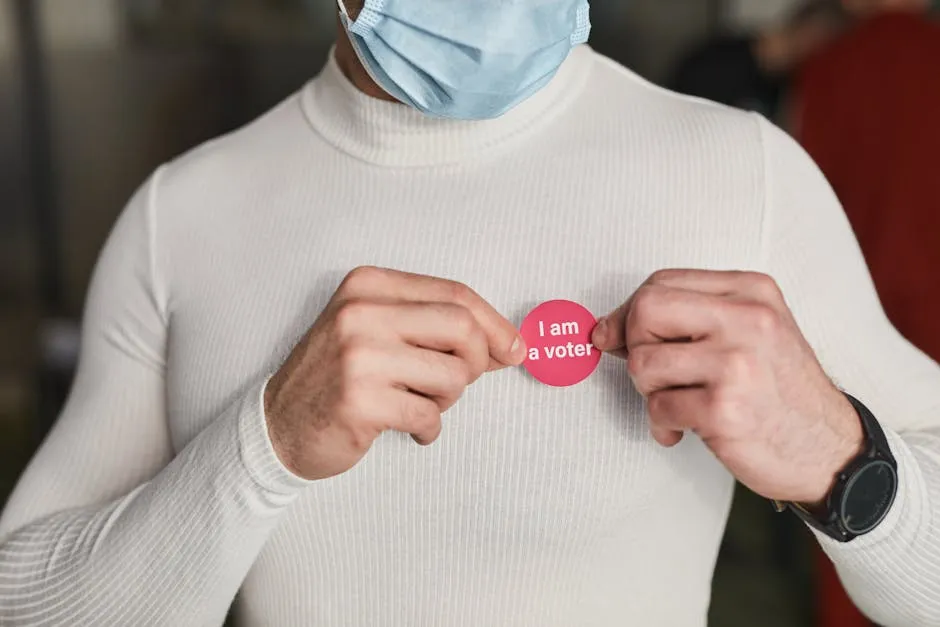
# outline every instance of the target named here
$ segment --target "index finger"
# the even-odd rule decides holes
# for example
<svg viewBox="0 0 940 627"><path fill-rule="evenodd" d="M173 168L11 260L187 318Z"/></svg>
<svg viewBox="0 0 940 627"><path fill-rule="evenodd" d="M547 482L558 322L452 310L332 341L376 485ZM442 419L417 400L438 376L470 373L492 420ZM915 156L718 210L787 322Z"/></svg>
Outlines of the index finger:
<svg viewBox="0 0 940 627"><path fill-rule="evenodd" d="M660 284L647 283L640 287L627 302L599 322L592 336L592 341L599 350L621 356L639 344L666 342L700 340L720 332L724 325L722 321L722 298L713 294L665 286Z"/></svg>
<svg viewBox="0 0 940 627"><path fill-rule="evenodd" d="M721 296L746 299L777 307L783 302L783 296L775 280L766 274L748 271L727 271L688 269L669 269L657 271L649 277L644 285L657 285Z"/></svg>
<svg viewBox="0 0 940 627"><path fill-rule="evenodd" d="M782 293L774 280L767 275L745 271L724 271L689 269L667 269L654 272L624 304L599 322L593 334L593 341L598 349L622 356L627 346L626 328L637 294L663 288L662 294L675 289L675 295L683 298L671 298L674 305L697 300L703 305L711 298L718 297L752 301L769 306L779 311L785 306ZM678 317L687 320L690 333L701 332L703 324L712 329L715 325L708 314L707 307L684 307L691 310ZM665 308L661 313L665 324L678 312Z"/></svg>
<svg viewBox="0 0 940 627"><path fill-rule="evenodd" d="M349 273L337 293L342 299L378 299L411 302L435 302L456 304L470 311L486 335L491 359L490 370L496 370L506 366L516 366L523 362L526 354L524 342L515 326L497 311L482 297L466 285L452 280L382 268L365 266L356 269Z"/></svg>

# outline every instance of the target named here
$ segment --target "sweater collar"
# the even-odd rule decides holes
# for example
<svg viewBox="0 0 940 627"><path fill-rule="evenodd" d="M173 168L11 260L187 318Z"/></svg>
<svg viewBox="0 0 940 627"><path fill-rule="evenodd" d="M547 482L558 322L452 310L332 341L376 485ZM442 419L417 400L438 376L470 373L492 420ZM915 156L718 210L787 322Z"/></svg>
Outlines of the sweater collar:
<svg viewBox="0 0 940 627"><path fill-rule="evenodd" d="M408 106L368 96L357 89L342 72L335 59L335 49L331 50L328 61L319 75L306 86L301 95L302 106L309 122L315 131L336 148L360 160L387 167L416 167L456 163L497 147L519 136L547 124L576 99L586 83L593 53L586 44L574 48L550 84L498 119L479 121L462 121L431 118Z"/></svg>

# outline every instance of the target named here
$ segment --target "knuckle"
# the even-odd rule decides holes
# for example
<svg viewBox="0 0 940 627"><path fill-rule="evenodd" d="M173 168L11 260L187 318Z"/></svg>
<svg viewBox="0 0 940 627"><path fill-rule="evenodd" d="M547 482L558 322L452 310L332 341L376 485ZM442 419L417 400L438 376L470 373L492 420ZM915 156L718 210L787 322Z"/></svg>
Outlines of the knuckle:
<svg viewBox="0 0 940 627"><path fill-rule="evenodd" d="M368 365L375 360L374 349L362 342L354 341L349 341L342 346L339 353L339 369L343 380L349 382L354 382L364 375Z"/></svg>
<svg viewBox="0 0 940 627"><path fill-rule="evenodd" d="M447 281L447 287L451 300L455 303L467 306L473 302L475 295L472 289L463 283L455 281Z"/></svg>
<svg viewBox="0 0 940 627"><path fill-rule="evenodd" d="M447 410L459 400L468 386L474 381L476 377L473 366L463 359L451 358L444 366L445 375L440 384L439 394L434 400L426 403L432 411L436 405L439 413Z"/></svg>
<svg viewBox="0 0 940 627"><path fill-rule="evenodd" d="M647 283L654 284L667 282L681 277L685 273L681 270L675 269L661 269L654 272L648 279Z"/></svg>
<svg viewBox="0 0 940 627"><path fill-rule="evenodd" d="M335 314L334 322L336 330L340 337L347 338L356 336L362 328L367 328L367 320L375 307L371 304L361 300L349 300L341 304L338 308Z"/></svg>
<svg viewBox="0 0 940 627"><path fill-rule="evenodd" d="M755 356L748 352L740 350L736 350L727 352L723 361L723 366L722 379L727 382L733 384L754 378L758 366Z"/></svg>
<svg viewBox="0 0 940 627"><path fill-rule="evenodd" d="M428 400L424 402L411 401L413 402L405 402L401 410L401 419L404 430L411 433L422 433L435 430L440 420L440 410L432 401Z"/></svg>
<svg viewBox="0 0 940 627"><path fill-rule="evenodd" d="M479 353L484 362L488 362L489 350L489 339L483 329L474 319L468 339L470 346L476 349Z"/></svg>
<svg viewBox="0 0 940 627"><path fill-rule="evenodd" d="M369 409L362 400L362 394L355 393L351 390L346 390L334 410L330 427L338 429L339 433L344 433L345 437L356 450L364 450L370 447L374 437L370 435L366 427L369 423L371 418Z"/></svg>
<svg viewBox="0 0 940 627"><path fill-rule="evenodd" d="M628 372L634 380L641 378L650 368L654 358L652 347L645 345L637 346L630 350L627 361L627 366Z"/></svg>
<svg viewBox="0 0 940 627"><path fill-rule="evenodd" d="M765 273L755 272L747 272L745 275L747 280L751 283L753 287L760 295L768 297L774 297L780 294L779 286L773 278Z"/></svg>
<svg viewBox="0 0 940 627"><path fill-rule="evenodd" d="M375 440L372 434L368 430L360 428L354 428L349 431L350 444L358 451L366 451L370 449Z"/></svg>
<svg viewBox="0 0 940 627"><path fill-rule="evenodd" d="M661 393L657 393L650 396L647 400L647 408L651 421L658 422L668 409L667 403L668 399L667 394Z"/></svg>
<svg viewBox="0 0 940 627"><path fill-rule="evenodd" d="M490 361L488 342L485 334L481 330L475 329L468 340L468 345L466 359L461 360L467 370L467 386L478 379L487 371Z"/></svg>
<svg viewBox="0 0 940 627"><path fill-rule="evenodd" d="M728 387L718 387L709 395L707 410L707 415L713 429L725 436L732 437L740 431L740 424L737 399Z"/></svg>
<svg viewBox="0 0 940 627"><path fill-rule="evenodd" d="M449 308L449 313L452 326L455 334L461 339L466 340L472 338L478 326L472 313L464 307L459 306Z"/></svg>
<svg viewBox="0 0 940 627"><path fill-rule="evenodd" d="M768 305L760 304L748 306L746 314L752 328L763 334L768 333L773 333L777 331L781 322L779 314Z"/></svg>
<svg viewBox="0 0 940 627"><path fill-rule="evenodd" d="M348 273L342 282L338 291L340 294L357 294L365 292L380 277L383 271L375 266L362 265L355 268Z"/></svg>
<svg viewBox="0 0 940 627"><path fill-rule="evenodd" d="M451 390L459 395L475 378L471 365L462 359L458 359L453 366L451 372Z"/></svg>
<svg viewBox="0 0 940 627"><path fill-rule="evenodd" d="M632 316L639 320L644 320L651 316L661 295L661 291L658 287L651 285L646 285L639 288L634 296L632 310Z"/></svg>
<svg viewBox="0 0 940 627"><path fill-rule="evenodd" d="M376 426L381 422L381 416L377 413L379 409L375 398L368 389L353 382L343 382L338 402L332 411L331 425L344 435L346 439L355 450L363 451L369 449L377 436L382 430Z"/></svg>
<svg viewBox="0 0 940 627"><path fill-rule="evenodd" d="M375 433L370 429L363 426L366 422L362 417L345 421L343 425L347 440L352 448L357 451L366 451L371 447L375 439Z"/></svg>
<svg viewBox="0 0 940 627"><path fill-rule="evenodd" d="M347 276L347 281L353 284L368 284L379 277L383 274L383 270L375 266L369 265L362 265L351 270Z"/></svg>

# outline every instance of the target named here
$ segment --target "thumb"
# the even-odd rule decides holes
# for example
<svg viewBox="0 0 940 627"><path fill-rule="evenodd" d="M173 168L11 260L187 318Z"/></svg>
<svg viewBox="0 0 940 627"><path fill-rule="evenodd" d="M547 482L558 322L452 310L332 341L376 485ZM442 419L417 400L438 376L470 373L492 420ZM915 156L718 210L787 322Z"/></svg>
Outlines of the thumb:
<svg viewBox="0 0 940 627"><path fill-rule="evenodd" d="M626 348L626 321L632 302L632 298L606 316L600 319L592 333L592 341L597 348L604 352L614 352Z"/></svg>

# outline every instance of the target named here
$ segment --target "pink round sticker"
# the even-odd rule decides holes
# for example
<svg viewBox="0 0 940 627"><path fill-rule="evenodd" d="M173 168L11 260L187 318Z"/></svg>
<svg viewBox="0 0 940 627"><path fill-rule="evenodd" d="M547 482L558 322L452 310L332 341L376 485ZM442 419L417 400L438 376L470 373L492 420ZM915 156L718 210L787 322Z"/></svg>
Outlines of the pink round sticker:
<svg viewBox="0 0 940 627"><path fill-rule="evenodd" d="M596 325L596 319L589 310L574 302L563 300L553 300L540 305L527 316L521 327L521 334L528 348L528 356L524 364L529 373L542 383L557 387L571 386L581 382L593 373L599 364L601 354L591 342L591 335Z"/></svg>

